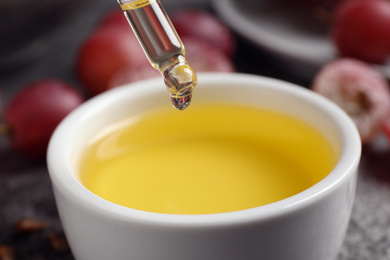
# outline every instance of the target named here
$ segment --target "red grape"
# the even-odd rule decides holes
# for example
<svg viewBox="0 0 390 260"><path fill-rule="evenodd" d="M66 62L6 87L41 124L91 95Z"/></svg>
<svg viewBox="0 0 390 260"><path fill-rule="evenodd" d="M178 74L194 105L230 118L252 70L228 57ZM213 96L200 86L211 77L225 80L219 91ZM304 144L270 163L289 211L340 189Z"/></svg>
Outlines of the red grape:
<svg viewBox="0 0 390 260"><path fill-rule="evenodd" d="M147 64L142 66L137 67L131 66L133 67L124 68L113 75L108 85L109 90L110 89L130 83L141 80L156 77L160 77L163 82L163 78L158 70L155 69L150 65Z"/></svg>
<svg viewBox="0 0 390 260"><path fill-rule="evenodd" d="M390 57L390 1L386 0L349 0L341 3L336 10L334 23L332 25L332 33L335 44L341 54L363 60L363 61L382 64Z"/></svg>
<svg viewBox="0 0 390 260"><path fill-rule="evenodd" d="M390 142L390 117L389 117L385 119L382 125L384 132Z"/></svg>
<svg viewBox="0 0 390 260"><path fill-rule="evenodd" d="M11 131L10 137L13 148L23 154L35 157L41 157L45 155L48 143L52 133L56 127L65 116L84 101L82 95L71 86L61 81L53 79L47 79L34 82L26 86L10 100L5 110L4 115L5 122Z"/></svg>
<svg viewBox="0 0 390 260"><path fill-rule="evenodd" d="M350 116L355 123L359 131L363 144L371 141L382 129L382 123L390 114L390 96L388 83L384 77L378 72L367 64L358 60L346 58L342 58L325 65L315 77L312 86L313 90L335 102Z"/></svg>
<svg viewBox="0 0 390 260"><path fill-rule="evenodd" d="M149 63L142 49L130 27L126 28L119 26L104 26L92 33L82 46L79 53L76 65L76 70L79 77L86 88L91 94L95 95L105 91L107 89L110 78L118 71L125 67L138 66Z"/></svg>
<svg viewBox="0 0 390 260"><path fill-rule="evenodd" d="M235 51L235 41L233 35L228 27L222 22L214 15L206 11L201 10L189 9L184 9L171 14L170 18L176 30L180 37L189 36L203 40L214 46L214 47L219 49L229 57L233 55Z"/></svg>
<svg viewBox="0 0 390 260"><path fill-rule="evenodd" d="M186 57L189 64L197 72L234 72L235 68L231 59L222 52L221 49L215 47L207 42L197 38L188 36L182 36L182 40L186 50Z"/></svg>

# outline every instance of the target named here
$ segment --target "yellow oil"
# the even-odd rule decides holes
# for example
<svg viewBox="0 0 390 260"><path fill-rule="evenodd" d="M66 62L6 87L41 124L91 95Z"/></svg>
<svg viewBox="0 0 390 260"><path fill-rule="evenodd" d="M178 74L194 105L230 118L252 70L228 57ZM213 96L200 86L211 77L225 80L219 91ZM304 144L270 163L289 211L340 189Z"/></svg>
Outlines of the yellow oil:
<svg viewBox="0 0 390 260"><path fill-rule="evenodd" d="M126 17L152 66L161 72L166 86L171 95L171 101L175 108L182 110L188 107L191 101L193 90L197 83L197 79L196 74L193 69L189 66L185 58L185 48L168 17L159 0L140 0L131 2L118 1Z"/></svg>
<svg viewBox="0 0 390 260"><path fill-rule="evenodd" d="M334 168L340 153L335 150L321 133L306 123L293 117L276 112L250 107L227 104L197 104L185 113L180 113L168 108L153 111L118 122L104 129L90 140L90 144L85 150L79 164L79 177L82 184L95 194L109 201L131 208L153 212L177 214L202 214L228 212L251 208L278 201L303 191L320 181Z"/></svg>

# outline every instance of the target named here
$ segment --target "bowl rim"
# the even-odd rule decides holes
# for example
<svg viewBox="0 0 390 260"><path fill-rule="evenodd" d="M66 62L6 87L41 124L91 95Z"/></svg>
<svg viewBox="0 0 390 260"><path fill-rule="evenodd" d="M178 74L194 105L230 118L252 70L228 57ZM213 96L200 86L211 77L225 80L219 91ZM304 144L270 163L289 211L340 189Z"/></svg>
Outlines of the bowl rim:
<svg viewBox="0 0 390 260"><path fill-rule="evenodd" d="M294 213L318 202L329 195L347 180L351 178L356 174L361 154L361 144L360 137L355 125L345 112L332 102L310 90L288 82L256 75L236 73L200 73L198 77L199 81L208 85L216 83L250 85L268 85L276 91L282 91L292 95L296 95L329 112L332 120L340 126L340 133L343 145L350 149L342 149L339 161L333 170L321 181L309 188L295 195L273 203L253 208L230 212L209 214L191 215L168 214L149 212L133 209L118 205L99 197L88 190L77 180L71 170L68 154L71 145L69 140L78 128L73 126L82 121L85 115L93 113L95 107L107 101L134 95L146 94L157 91L167 91L161 85L161 78L145 80L113 89L92 98L70 113L59 125L53 134L49 144L47 155L47 164L50 176L57 200L59 200L58 193L75 203L104 216L126 222L135 221L157 225L167 225L192 227L209 226L232 225L268 219Z"/></svg>

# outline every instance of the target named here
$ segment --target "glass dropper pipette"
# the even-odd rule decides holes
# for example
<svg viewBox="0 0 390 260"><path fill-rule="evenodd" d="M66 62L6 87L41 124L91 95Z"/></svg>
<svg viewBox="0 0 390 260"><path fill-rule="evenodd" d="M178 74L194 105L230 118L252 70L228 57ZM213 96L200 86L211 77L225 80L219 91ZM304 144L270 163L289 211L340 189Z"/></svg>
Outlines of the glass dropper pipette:
<svg viewBox="0 0 390 260"><path fill-rule="evenodd" d="M197 77L195 72L188 64L185 57L185 48L159 0L118 0L119 3L128 21L139 41L149 61L154 68L160 71L164 78L165 85L170 93L173 106L179 110L183 110L187 108L191 101L193 90L197 83Z"/></svg>

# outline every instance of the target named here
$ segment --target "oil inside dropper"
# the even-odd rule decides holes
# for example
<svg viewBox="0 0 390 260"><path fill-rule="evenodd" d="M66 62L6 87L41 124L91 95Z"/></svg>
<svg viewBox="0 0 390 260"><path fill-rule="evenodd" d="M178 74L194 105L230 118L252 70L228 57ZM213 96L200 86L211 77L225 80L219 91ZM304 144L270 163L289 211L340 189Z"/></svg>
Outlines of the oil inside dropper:
<svg viewBox="0 0 390 260"><path fill-rule="evenodd" d="M172 105L179 110L184 110L190 105L193 90L197 84L197 77L195 72L188 64L185 58L185 48L175 30L159 0L138 0L134 1L118 0L121 7L125 15L140 43L149 61L154 68L160 71L164 78L165 85L170 93Z"/></svg>

